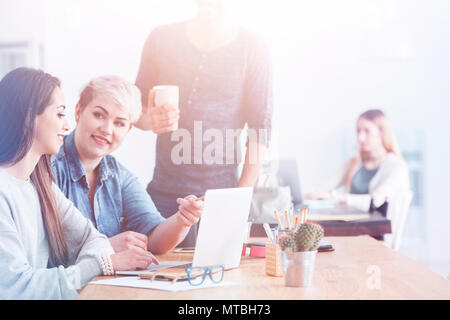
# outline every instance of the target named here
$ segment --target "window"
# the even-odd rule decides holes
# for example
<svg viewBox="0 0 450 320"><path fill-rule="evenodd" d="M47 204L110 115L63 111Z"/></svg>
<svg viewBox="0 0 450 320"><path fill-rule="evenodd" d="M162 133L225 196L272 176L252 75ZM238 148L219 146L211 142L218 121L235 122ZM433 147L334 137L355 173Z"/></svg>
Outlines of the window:
<svg viewBox="0 0 450 320"><path fill-rule="evenodd" d="M0 79L10 71L16 68L24 66L35 67L40 67L42 63L41 63L40 59L41 55L38 46L32 42L22 41L24 42L0 42Z"/></svg>

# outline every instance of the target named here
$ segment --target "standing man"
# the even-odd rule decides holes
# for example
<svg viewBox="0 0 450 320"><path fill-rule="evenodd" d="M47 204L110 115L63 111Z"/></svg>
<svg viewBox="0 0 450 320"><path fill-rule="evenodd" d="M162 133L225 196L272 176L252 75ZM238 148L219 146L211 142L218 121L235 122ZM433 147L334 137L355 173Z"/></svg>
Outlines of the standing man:
<svg viewBox="0 0 450 320"><path fill-rule="evenodd" d="M175 199L191 194L201 197L209 189L252 187L256 182L270 138L272 111L272 70L268 49L258 37L229 20L233 8L238 2L227 0L197 0L198 14L193 20L155 28L146 41L136 82L142 93L144 110L136 126L143 130L151 130L158 135L156 149L156 161L153 178L147 189L160 213L166 217L177 211L178 205ZM158 85L175 85L180 87L180 107L165 105L155 108L152 88ZM247 149L242 173L239 177L238 167L241 161L240 131L248 124ZM190 160L181 162L174 158L174 149L179 146L180 131L190 134L186 141L189 147L182 150L182 158ZM198 228L194 227L180 246L195 246ZM210 152L211 157L204 157L212 143L222 147ZM178 122L179 130L174 131ZM230 132L238 133L233 136Z"/></svg>

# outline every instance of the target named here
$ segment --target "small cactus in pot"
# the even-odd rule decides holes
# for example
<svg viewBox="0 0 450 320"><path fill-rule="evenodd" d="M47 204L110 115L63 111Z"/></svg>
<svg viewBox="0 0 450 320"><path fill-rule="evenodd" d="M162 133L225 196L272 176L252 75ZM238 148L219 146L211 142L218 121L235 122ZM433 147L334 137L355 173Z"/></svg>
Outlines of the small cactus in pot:
<svg viewBox="0 0 450 320"><path fill-rule="evenodd" d="M288 236L281 239L280 239L279 243L282 250L285 251L289 249L290 249L294 252L296 252L298 249L296 241L294 237Z"/></svg>
<svg viewBox="0 0 450 320"><path fill-rule="evenodd" d="M324 235L324 230L320 225L309 222L299 225L296 229L286 233L279 239L279 244L282 250L281 255L286 286L293 287L308 287L312 285L316 255L322 239Z"/></svg>
<svg viewBox="0 0 450 320"><path fill-rule="evenodd" d="M312 223L305 223L300 225L292 232L286 235L279 240L279 244L282 250L284 251L292 249L292 252L301 252L314 251L318 250L321 241L324 235L324 230L320 225Z"/></svg>
<svg viewBox="0 0 450 320"><path fill-rule="evenodd" d="M324 230L320 225L311 223L300 224L296 230L294 234L296 244L299 252L312 251L318 250L321 241L324 235Z"/></svg>

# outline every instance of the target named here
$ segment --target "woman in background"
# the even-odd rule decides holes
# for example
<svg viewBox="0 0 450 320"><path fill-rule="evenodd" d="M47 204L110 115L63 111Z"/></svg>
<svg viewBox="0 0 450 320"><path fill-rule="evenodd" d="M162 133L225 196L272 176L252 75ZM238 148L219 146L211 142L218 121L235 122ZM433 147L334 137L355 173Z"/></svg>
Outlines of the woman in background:
<svg viewBox="0 0 450 320"><path fill-rule="evenodd" d="M343 204L366 211L372 211L377 210L386 215L387 203L400 194L409 192L409 183L408 168L402 157L393 131L387 118L381 110L368 110L359 117L357 123L357 137L359 145L359 154L347 162L339 181L332 190L322 190L307 194L305 198L311 200L336 200Z"/></svg>
<svg viewBox="0 0 450 320"><path fill-rule="evenodd" d="M121 253L115 253L106 237L98 232L92 225L61 192L53 182L53 176L50 168L49 155L57 153L63 142L63 137L69 129L65 115L65 103L58 79L42 71L25 68L19 68L8 73L0 82L0 272L0 299L71 299L77 297L77 291L94 277L102 274L111 275L116 270L134 270L138 268L147 268L155 259L150 253L136 250L128 250Z"/></svg>

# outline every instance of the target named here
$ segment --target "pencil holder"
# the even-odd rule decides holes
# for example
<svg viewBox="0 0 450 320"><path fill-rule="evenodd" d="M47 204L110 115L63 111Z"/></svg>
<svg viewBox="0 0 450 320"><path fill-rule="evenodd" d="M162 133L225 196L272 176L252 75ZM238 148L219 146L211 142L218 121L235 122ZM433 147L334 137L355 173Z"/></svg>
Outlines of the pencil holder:
<svg viewBox="0 0 450 320"><path fill-rule="evenodd" d="M267 275L277 277L283 277L283 271L281 259L281 249L279 245L278 244L270 243L266 243L266 248L265 252L266 256L266 262L265 266Z"/></svg>

